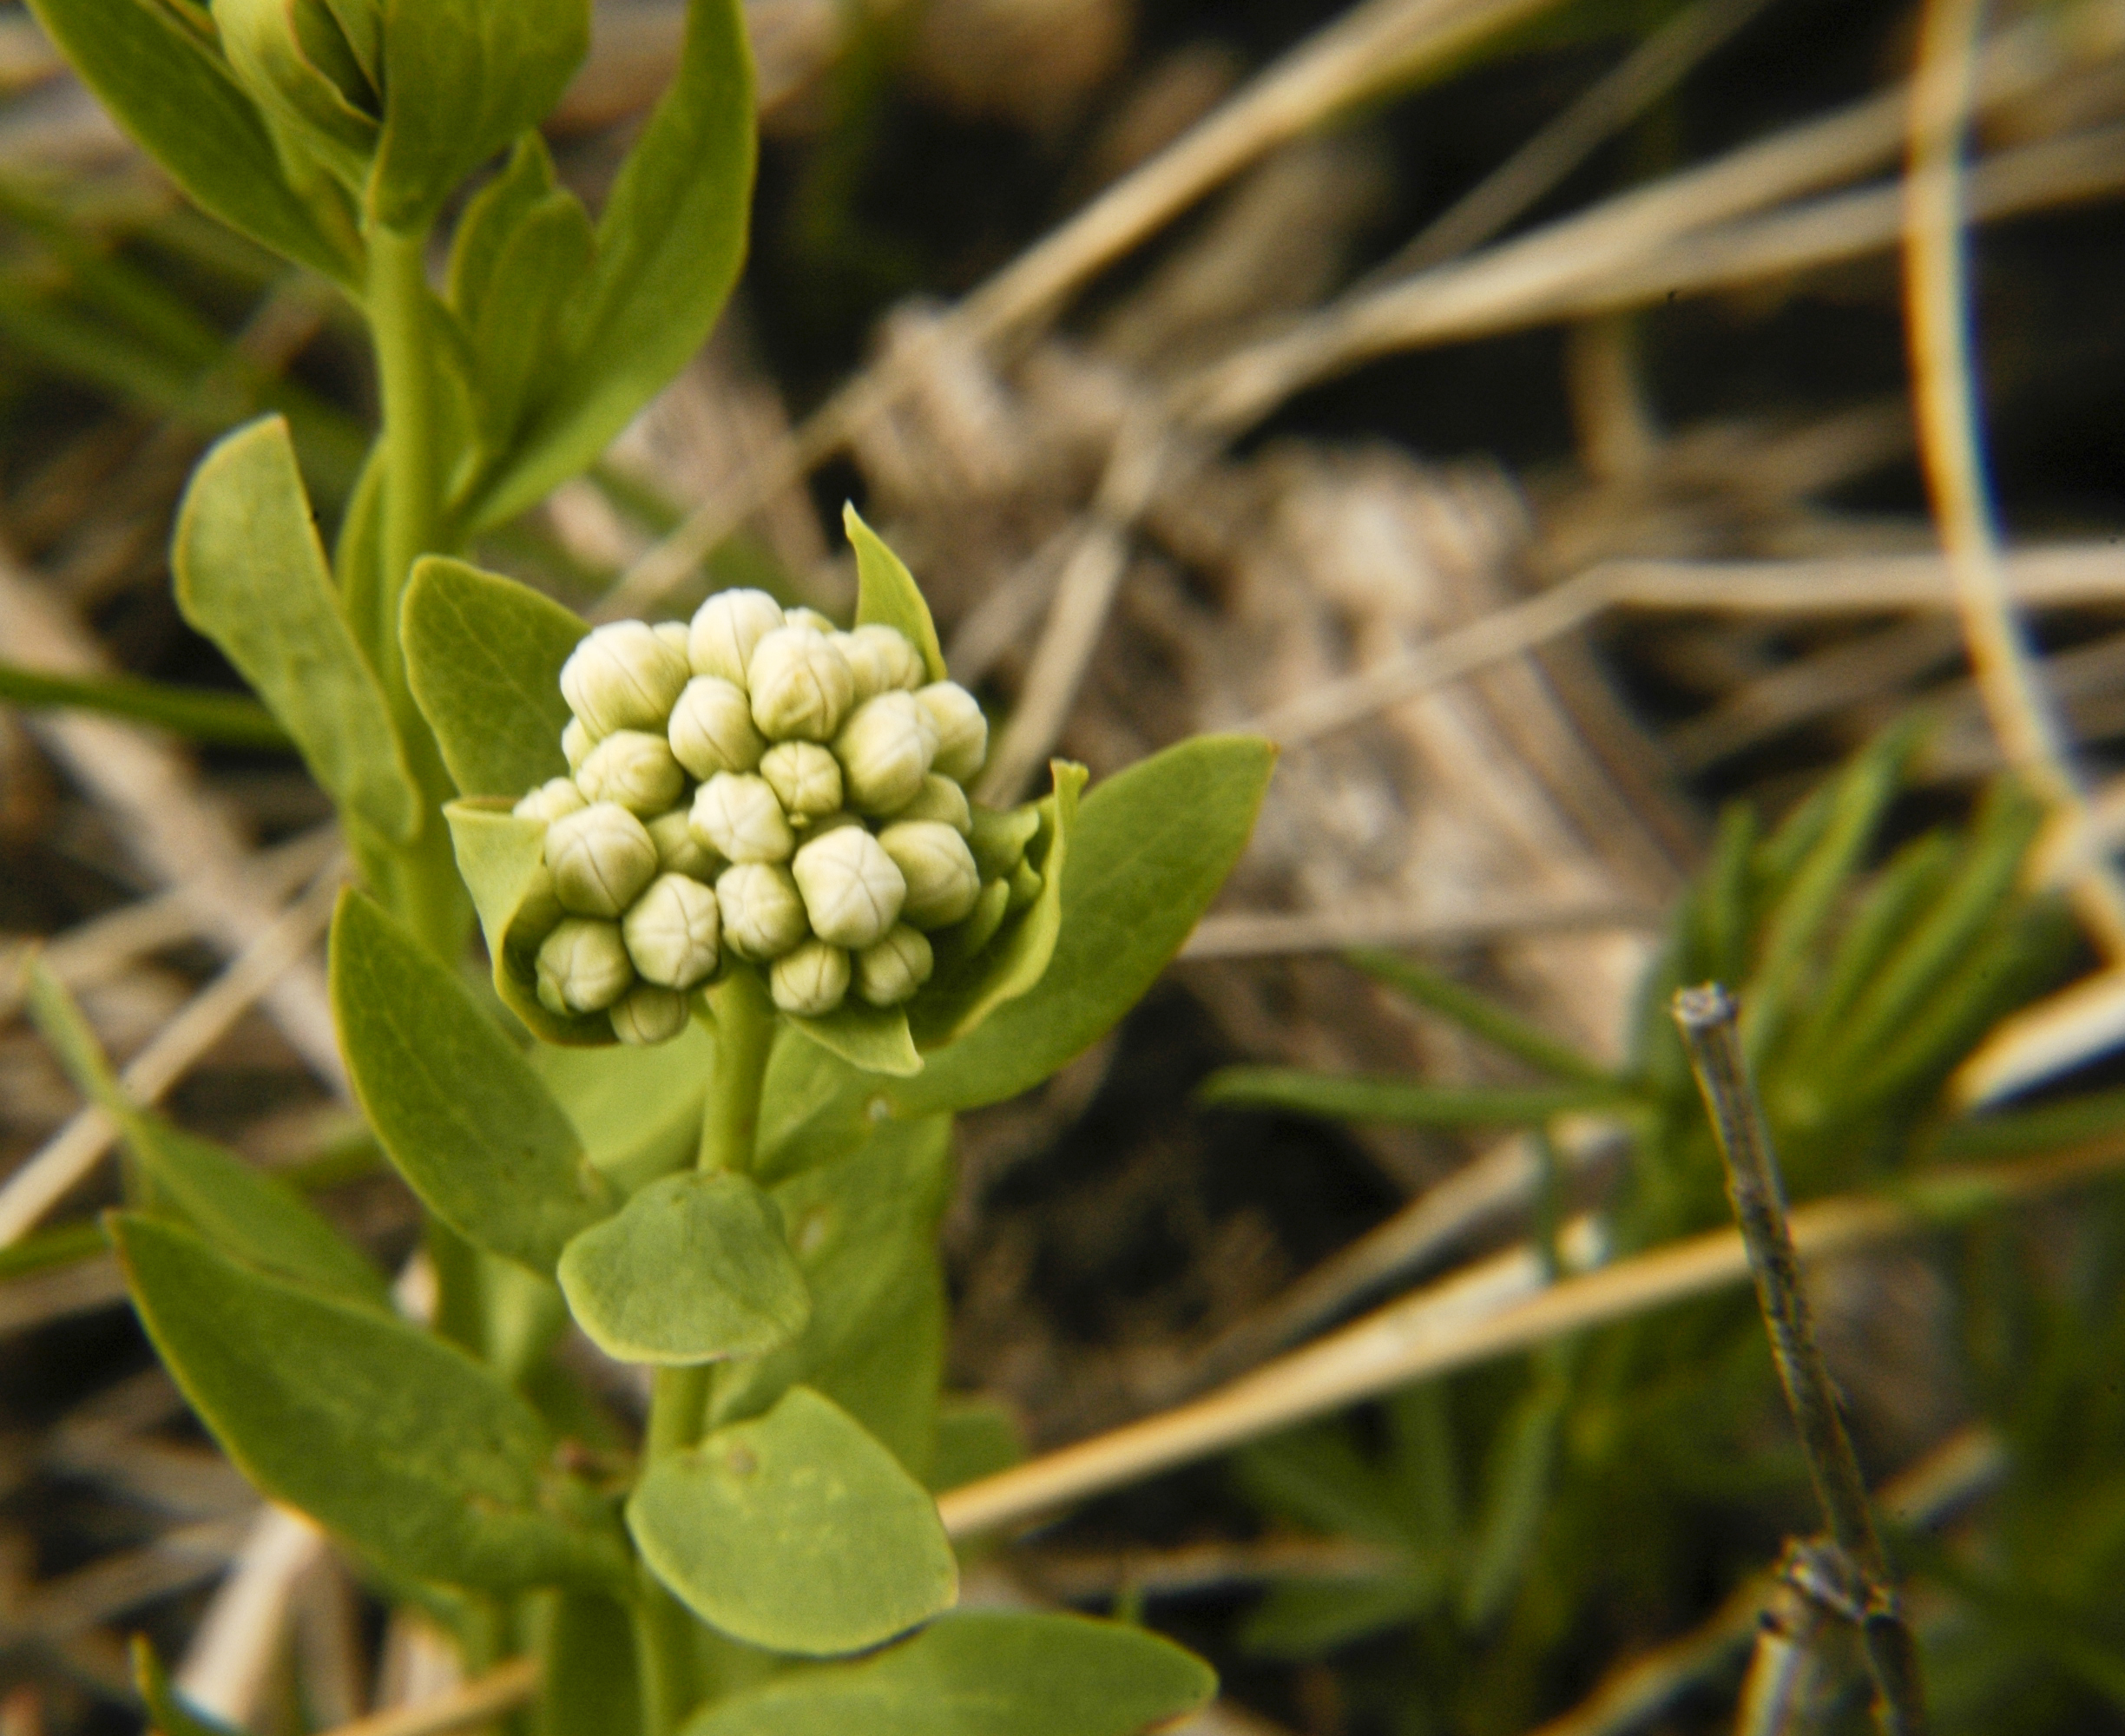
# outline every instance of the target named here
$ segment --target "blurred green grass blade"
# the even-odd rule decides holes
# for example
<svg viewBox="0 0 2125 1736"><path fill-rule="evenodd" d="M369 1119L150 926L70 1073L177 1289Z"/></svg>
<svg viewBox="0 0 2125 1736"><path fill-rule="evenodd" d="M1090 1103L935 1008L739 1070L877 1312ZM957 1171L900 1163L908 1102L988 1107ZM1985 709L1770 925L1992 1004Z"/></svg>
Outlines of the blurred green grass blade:
<svg viewBox="0 0 2125 1736"><path fill-rule="evenodd" d="M0 1282L95 1258L108 1250L100 1225L86 1220L42 1230L0 1250Z"/></svg>
<svg viewBox="0 0 2125 1736"><path fill-rule="evenodd" d="M1207 1105L1278 1109L1345 1121L1444 1128L1534 1125L1559 1114L1615 1106L1628 1098L1627 1088L1615 1082L1531 1087L1433 1086L1403 1078L1326 1075L1293 1069L1234 1066L1214 1074L1200 1090L1198 1101Z"/></svg>
<svg viewBox="0 0 2125 1736"><path fill-rule="evenodd" d="M1247 1448L1234 1456L1234 1465L1240 1480L1255 1502L1323 1535L1354 1537L1399 1554L1413 1541L1389 1480L1359 1452L1347 1428L1339 1420L1292 1430Z"/></svg>
<svg viewBox="0 0 2125 1736"><path fill-rule="evenodd" d="M1369 949L1345 955L1356 968L1409 999L1443 1016L1543 1073L1560 1079L1613 1085L1613 1076L1598 1063L1551 1037L1509 1009L1427 967L1390 952Z"/></svg>
<svg viewBox="0 0 2125 1736"><path fill-rule="evenodd" d="M1493 1439L1482 1512L1470 1550L1460 1599L1462 1620L1472 1629L1489 1628L1510 1601L1533 1555L1546 1511L1571 1384L1553 1346L1532 1386L1518 1401Z"/></svg>
<svg viewBox="0 0 2125 1736"><path fill-rule="evenodd" d="M1840 1035L1832 1062L1837 1083L1862 1078L1944 984L1966 962L1968 953L2015 895L2023 860L2042 822L2042 809L2026 792L2003 780L1992 787L1956 874L1881 965Z"/></svg>
<svg viewBox="0 0 2125 1736"><path fill-rule="evenodd" d="M1810 998L1801 1015L1807 1023L1795 1052L1806 1057L1834 1054L1852 1004L1874 980L1885 958L1912 927L1918 912L1938 898L1957 864L1961 846L1956 838L1938 832L1911 842L1890 861L1865 895L1837 944L1822 988Z"/></svg>
<svg viewBox="0 0 2125 1736"><path fill-rule="evenodd" d="M1405 1516L1405 1527L1420 1552L1444 1560L1455 1559L1460 1551L1463 1521L1461 1488L1446 1383L1427 1380L1391 1397L1386 1406L1394 1443L1388 1471Z"/></svg>
<svg viewBox="0 0 2125 1736"><path fill-rule="evenodd" d="M1857 756L1833 784L1826 819L1812 845L1776 887L1744 1002L1744 1029L1752 1057L1759 1058L1777 1044L1806 986L1824 931L1861 865L1897 789L1915 736L1909 727L1888 730Z"/></svg>
<svg viewBox="0 0 2125 1736"><path fill-rule="evenodd" d="M0 702L31 707L81 709L155 725L190 739L236 746L270 749L292 749L290 739L266 709L251 698L122 676L76 677L53 674L0 662Z"/></svg>
<svg viewBox="0 0 2125 1736"><path fill-rule="evenodd" d="M1947 1124L1925 1145L1926 1158L1950 1161L2010 1157L2063 1147L2125 1134L2125 1088L2116 1088L2026 1109L1977 1115Z"/></svg>

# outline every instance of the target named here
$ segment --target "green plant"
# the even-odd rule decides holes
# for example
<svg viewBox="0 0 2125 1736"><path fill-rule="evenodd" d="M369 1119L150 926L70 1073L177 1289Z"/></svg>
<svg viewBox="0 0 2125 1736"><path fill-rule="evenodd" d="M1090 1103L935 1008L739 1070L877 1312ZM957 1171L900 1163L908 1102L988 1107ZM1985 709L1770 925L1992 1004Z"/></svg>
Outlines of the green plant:
<svg viewBox="0 0 2125 1736"><path fill-rule="evenodd" d="M1926 831L1875 862L1878 837L1915 735L1903 729L1873 745L1767 837L1744 809L1730 812L1646 990L1632 1060L1605 1069L1450 978L1390 956L1353 961L1420 1006L1455 1020L1540 1082L1493 1088L1234 1068L1209 1082L1207 1099L1357 1120L1543 1128L1566 1111L1613 1117L1629 1153L1601 1209L1608 1243L1622 1253L1653 1248L1723 1221L1721 1164L1668 1006L1677 986L1714 978L1735 984L1746 1046L1793 1196L1907 1187L1943 1160L2019 1155L2117 1134L2117 1094L2093 1094L2031 1109L1967 1112L1949 1089L1956 1068L2003 1018L2056 983L2070 957L2071 928L2057 901L2026 883L2039 811L2010 781L1990 788L1967 826ZM1526 1727L1615 1647L1674 1630L1696 1609L1688 1588L1730 1584L1764 1566L1780 1537L1811 1529L1806 1470L1784 1421L1761 1324L1745 1301L1706 1302L1556 1342L1526 1361L1402 1391L1359 1427L1341 1420L1295 1430L1237 1456L1240 1478L1270 1514L1385 1551L1383 1566L1345 1581L1283 1582L1252 1615L1249 1641L1271 1655L1313 1656L1400 1632L1395 1653L1359 1649L1355 1693L1390 1709L1399 1729L1511 1733ZM1956 1546L1904 1532L1890 1541L1915 1587L1935 1726L1949 1730L2077 1730L2120 1703L2115 1647L2122 1630L2117 1404L2105 1389L2125 1318L2115 1279L2125 1233L2115 1189L2065 1220L1943 1210L1934 1262L1954 1294L1947 1376L2010 1445L2008 1476L1978 1531ZM1562 1203L1556 1187L1536 1207L1536 1240L1555 1263ZM1701 1673L1740 1654L1712 1647L1694 1667Z"/></svg>
<svg viewBox="0 0 2125 1736"><path fill-rule="evenodd" d="M735 0L692 0L679 68L595 222L555 174L536 128L584 51L589 0L42 0L38 16L110 108L201 207L349 295L373 334L384 418L327 560L282 419L239 429L200 464L180 516L173 556L181 606L238 667L338 807L366 889L343 896L332 937L333 1005L352 1075L381 1147L424 1206L437 1300L426 1325L399 1316L381 1274L292 1192L128 1101L63 991L40 976L34 1008L76 1077L125 1130L128 1207L107 1220L143 1323L198 1414L259 1488L326 1525L386 1591L446 1622L473 1668L530 1648L543 1660L542 1726L573 1736L815 1730L839 1715L869 1728L1119 1736L1201 1701L1209 1672L1154 1635L1063 1615L953 1614L957 1568L929 1491L993 1457L994 1418L941 1399L944 1293L933 1240L948 1187L951 1115L1036 1085L1120 1019L1177 948L1244 845L1273 756L1240 737L1188 742L1083 794L1083 769L1057 762L1049 796L1008 813L968 804L987 722L946 674L926 606L906 569L851 511L861 582L852 631L752 592L719 593L687 626L620 623L592 633L560 605L453 556L593 457L701 341L739 270L753 158L749 61ZM569 1320L652 1386L643 1438L555 1356ZM426 273L431 236L470 176L507 159L457 211L441 293ZM166 1729L201 1728L148 1663L142 1689ZM475 908L489 944L491 996L460 973ZM217 727L262 734L257 713L224 707ZM126 697L147 715L180 701L147 689Z"/></svg>

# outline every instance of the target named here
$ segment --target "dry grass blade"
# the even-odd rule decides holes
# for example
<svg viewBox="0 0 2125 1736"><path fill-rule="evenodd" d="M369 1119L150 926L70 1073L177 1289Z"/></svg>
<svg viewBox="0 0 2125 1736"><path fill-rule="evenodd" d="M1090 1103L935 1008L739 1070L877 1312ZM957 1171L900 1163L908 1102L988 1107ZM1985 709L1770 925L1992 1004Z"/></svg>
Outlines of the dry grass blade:
<svg viewBox="0 0 2125 1736"><path fill-rule="evenodd" d="M1204 1397L1049 1454L944 1495L938 1504L949 1532L962 1537L1028 1522L1069 1503L1097 1495L1387 1391L1744 1282L1749 1269L1739 1233L1729 1229L1705 1233L1550 1286L1485 1314L1438 1317L1434 1291L1419 1292ZM1812 1202L1793 1211L1791 1233L1804 1261L1924 1231L1929 1220L1901 1200L1847 1196ZM2125 1144L2102 1142L2043 1160L1954 1173L1954 1182L2003 1202L2040 1196L2125 1169Z"/></svg>
<svg viewBox="0 0 2125 1736"><path fill-rule="evenodd" d="M1460 947L1492 940L1538 934L1611 930L1656 931L1662 924L1665 914L1654 909L1613 903L1545 904L1532 901L1457 913L1390 908L1301 912L1227 912L1207 916L1200 922L1179 955L1183 962L1342 951L1362 947Z"/></svg>
<svg viewBox="0 0 2125 1736"><path fill-rule="evenodd" d="M175 1684L187 1698L212 1715L247 1725L263 1697L293 1606L294 1586L328 1548L323 1533L300 1513L270 1504L260 1512L194 1634Z"/></svg>
<svg viewBox="0 0 2125 1736"><path fill-rule="evenodd" d="M445 1693L411 1705L385 1711L333 1727L322 1736L441 1736L526 1706L536 1697L540 1684L539 1665L535 1656L515 1658Z"/></svg>
<svg viewBox="0 0 2125 1736"><path fill-rule="evenodd" d="M1731 562L1614 561L1589 568L1572 579L1338 682L1326 685L1253 720L1252 727L1286 745L1309 740L1359 720L1381 708L1511 656L1523 654L1614 608L1750 613L1876 615L1905 609L1951 610L1956 602L1947 564L1937 556L1889 556L1834 560ZM2125 590L2125 556L2102 543L2010 552L2003 559L2010 593L2028 606L2114 601Z"/></svg>
<svg viewBox="0 0 2125 1736"><path fill-rule="evenodd" d="M852 432L889 407L951 343L990 344L1046 319L1080 286L1244 168L1398 78L1445 59L1551 4L1553 0L1368 0L1273 64L1176 142L1102 193L1082 211L985 283L930 332L845 385L785 442L755 458L725 490L696 506L683 522L633 565L593 612L599 621L641 614L766 502L840 449Z"/></svg>
<svg viewBox="0 0 2125 1736"><path fill-rule="evenodd" d="M156 1101L312 945L328 921L344 870L336 861L179 1013L123 1069L120 1080L131 1098L144 1104ZM91 1106L78 1114L0 1186L0 1247L16 1242L82 1178L117 1138L117 1125L105 1111Z"/></svg>

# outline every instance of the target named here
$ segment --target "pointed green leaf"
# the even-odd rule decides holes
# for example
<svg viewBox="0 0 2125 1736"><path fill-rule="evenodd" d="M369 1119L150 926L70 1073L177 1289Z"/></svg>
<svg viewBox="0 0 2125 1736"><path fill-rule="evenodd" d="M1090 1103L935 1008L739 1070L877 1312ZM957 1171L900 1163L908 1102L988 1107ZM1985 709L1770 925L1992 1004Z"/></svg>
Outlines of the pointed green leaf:
<svg viewBox="0 0 2125 1736"><path fill-rule="evenodd" d="M905 1077L919 1073L924 1064L910 1036L910 1022L905 1007L873 1008L851 996L831 1013L816 1016L789 1016L790 1023L816 1044L865 1073Z"/></svg>
<svg viewBox="0 0 2125 1736"><path fill-rule="evenodd" d="M1432 1009L1541 1071L1557 1078L1605 1082L1611 1077L1604 1068L1531 1025L1510 1009L1431 969L1392 953L1363 949L1347 955L1350 963L1418 1004Z"/></svg>
<svg viewBox="0 0 2125 1736"><path fill-rule="evenodd" d="M544 780L568 773L559 739L571 715L557 684L561 666L589 629L580 617L520 583L446 557L430 556L415 562L403 606L403 638L409 683L461 794L518 798Z"/></svg>
<svg viewBox="0 0 2125 1736"><path fill-rule="evenodd" d="M28 999L32 1016L79 1088L115 1119L158 1197L222 1251L242 1260L348 1301L388 1307L388 1292L381 1274L292 1189L213 1143L187 1134L132 1102L114 1075L91 1029L63 986L37 960L31 966Z"/></svg>
<svg viewBox="0 0 2125 1736"><path fill-rule="evenodd" d="M230 1727L201 1714L178 1694L148 1638L137 1633L132 1637L131 1654L135 1680L155 1731L161 1736L238 1736Z"/></svg>
<svg viewBox="0 0 2125 1736"><path fill-rule="evenodd" d="M1136 1628L1073 1615L972 1609L944 1616L900 1646L854 1663L807 1667L710 1706L683 1727L681 1736L816 1736L826 1731L862 1732L862 1736L1128 1736L1167 1724L1209 1700L1217 1681L1208 1667L1168 1641Z"/></svg>
<svg viewBox="0 0 2125 1736"><path fill-rule="evenodd" d="M459 871L471 894L492 963L493 985L504 1005L534 1033L547 1042L590 1047L615 1045L615 1040L607 1016L561 1017L546 1009L536 994L536 951L541 935L525 933L518 921L543 872L544 824L511 814L508 799L471 798L447 803L444 808Z"/></svg>
<svg viewBox="0 0 2125 1736"><path fill-rule="evenodd" d="M513 0L499 6L488 0L396 0L388 7L383 39L385 122L367 197L376 217L391 228L411 231L424 227L465 177L552 109L589 47L589 0Z"/></svg>
<svg viewBox="0 0 2125 1736"><path fill-rule="evenodd" d="M299 1509L386 1566L423 1579L503 1591L548 1583L624 1585L628 1561L599 1497L553 1465L555 1442L533 1410L490 1370L411 1325L373 1310L338 1302L230 1261L187 1229L123 1213L108 1220L142 1323L188 1399L240 1469L267 1495Z"/></svg>
<svg viewBox="0 0 2125 1736"><path fill-rule="evenodd" d="M811 1321L799 1338L773 1354L718 1377L712 1419L719 1423L757 1413L796 1383L809 1384L834 1399L909 1463L927 1460L932 1442L938 1377L918 1365L921 1310L942 1287L935 1241L950 1190L950 1119L938 1116L880 1125L867 1145L852 1158L806 1170L774 1187L773 1195L812 1300ZM881 1380L872 1382L870 1360L874 1351L888 1364Z"/></svg>
<svg viewBox="0 0 2125 1736"><path fill-rule="evenodd" d="M785 1025L778 1033L770 1054L758 1125L754 1174L769 1185L802 1170L852 1154L865 1145L876 1128L872 1100L878 1081L806 1036L793 1025Z"/></svg>
<svg viewBox="0 0 2125 1736"><path fill-rule="evenodd" d="M735 1174L693 1172L663 1178L640 1190L617 1214L576 1235L561 1257L557 1276L573 1316L593 1342L617 1361L681 1366L765 1355L787 1344L804 1329L812 1312L806 1283L789 1249L777 1204L749 1178Z"/></svg>
<svg viewBox="0 0 2125 1736"><path fill-rule="evenodd" d="M503 251L522 220L556 185L552 160L541 135L530 128L518 136L505 168L471 198L456 225L447 275L447 304L469 330L477 326L497 286L497 268Z"/></svg>
<svg viewBox="0 0 2125 1736"><path fill-rule="evenodd" d="M526 213L503 249L495 270L507 293L490 297L470 330L477 416L482 444L489 450L505 450L528 411L566 363L566 342L581 290L592 268L595 243L589 216L573 192L556 188Z"/></svg>
<svg viewBox="0 0 2125 1736"><path fill-rule="evenodd" d="M266 247L352 289L363 275L351 227L343 237L329 232L303 198L289 187L266 123L207 41L185 25L173 9L148 0L37 0L32 10L44 30L111 115L200 207Z"/></svg>
<svg viewBox="0 0 2125 1736"><path fill-rule="evenodd" d="M330 576L284 420L276 415L248 424L217 443L195 470L179 515L172 551L177 600L187 621L220 648L285 727L319 781L337 802L378 835L400 844L409 843L422 827L421 802L379 682L358 646Z"/></svg>
<svg viewBox="0 0 2125 1736"><path fill-rule="evenodd" d="M628 1524L645 1562L661 1581L706 1622L736 1639L775 1651L816 1656L853 1652L879 1644L948 1608L957 1595L956 1562L931 1497L885 1450L829 1400L798 1386L762 1417L714 1430L696 1447L653 1459L627 1506Z"/></svg>
<svg viewBox="0 0 2125 1736"><path fill-rule="evenodd" d="M855 620L858 625L880 624L895 628L912 643L923 657L930 682L948 680L946 665L927 603L907 567L860 516L852 503L844 503L844 526L857 560L859 589Z"/></svg>
<svg viewBox="0 0 2125 1736"><path fill-rule="evenodd" d="M481 482L464 511L475 529L515 516L594 459L645 403L666 385L703 342L735 282L747 246L755 149L752 63L740 0L691 0L678 71L615 182L598 225L595 268L582 294L583 311L566 368L504 464Z"/></svg>
<svg viewBox="0 0 2125 1736"><path fill-rule="evenodd" d="M369 898L351 890L342 895L332 934L331 991L341 1041L358 1095L388 1155L425 1204L466 1240L541 1273L550 1273L568 1240L612 1209L611 1190L584 1155L573 1128L527 1061L462 983Z"/></svg>
<svg viewBox="0 0 2125 1736"><path fill-rule="evenodd" d="M1272 746L1256 738L1206 735L1168 749L1094 788L1081 806L1060 884L1060 925L1049 967L1032 990L997 1008L979 1028L930 1056L919 1078L886 1087L896 1112L914 1115L1001 1101L1041 1082L1097 1039L1141 997L1213 899L1247 844L1275 758Z"/></svg>
<svg viewBox="0 0 2125 1736"><path fill-rule="evenodd" d="M1430 1612L1438 1602L1437 1586L1430 1579L1398 1572L1352 1580L1285 1581L1273 1587L1268 1596L1248 1615L1240 1630L1241 1645L1248 1652L1266 1657L1311 1660L1367 1636L1405 1625Z"/></svg>
<svg viewBox="0 0 2125 1736"><path fill-rule="evenodd" d="M1028 993L1041 981L1053 957L1062 924L1062 902L1068 870L1069 841L1077 824L1079 797L1089 774L1083 766L1060 760L1051 762L1054 793L1039 805L1042 836L1030 845L1026 859L1043 877L1037 897L979 953L956 964L944 964L911 1006L911 1023L917 1042L925 1049L940 1049L977 1028L997 1008Z"/></svg>
<svg viewBox="0 0 2125 1736"><path fill-rule="evenodd" d="M1560 1114L1615 1105L1622 1093L1612 1083L1525 1087L1437 1086L1406 1078L1319 1075L1296 1069L1242 1066L1219 1070L1199 1089L1198 1101L1209 1106L1275 1109L1344 1121L1443 1128L1538 1125Z"/></svg>
<svg viewBox="0 0 2125 1736"><path fill-rule="evenodd" d="M1027 1449L1022 1426L1014 1410L1001 1401L977 1394L949 1396L938 1404L936 1443L928 1483L939 1492L955 1489L1008 1470L1025 1459Z"/></svg>

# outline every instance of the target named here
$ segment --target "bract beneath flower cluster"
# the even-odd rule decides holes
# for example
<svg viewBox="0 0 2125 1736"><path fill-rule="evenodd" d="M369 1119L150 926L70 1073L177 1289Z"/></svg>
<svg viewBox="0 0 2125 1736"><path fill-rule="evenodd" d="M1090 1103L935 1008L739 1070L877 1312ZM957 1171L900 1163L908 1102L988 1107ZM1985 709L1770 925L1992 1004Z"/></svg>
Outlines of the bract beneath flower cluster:
<svg viewBox="0 0 2125 1736"><path fill-rule="evenodd" d="M527 792L513 812L546 825L542 874L511 927L511 951L535 970L537 998L556 1017L607 1016L622 1042L661 1042L684 1029L689 994L734 968L763 970L774 1005L793 1016L826 1016L851 996L879 1009L908 1002L931 976L939 945L969 957L1039 893L1042 880L1024 858L1036 817L979 809L965 792L987 755L987 724L973 696L951 681L929 681L922 654L897 628L872 623L845 633L812 610L783 608L763 592L739 589L712 595L688 624L624 621L597 628L578 644L559 676L572 716L561 741L572 772Z"/></svg>

